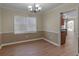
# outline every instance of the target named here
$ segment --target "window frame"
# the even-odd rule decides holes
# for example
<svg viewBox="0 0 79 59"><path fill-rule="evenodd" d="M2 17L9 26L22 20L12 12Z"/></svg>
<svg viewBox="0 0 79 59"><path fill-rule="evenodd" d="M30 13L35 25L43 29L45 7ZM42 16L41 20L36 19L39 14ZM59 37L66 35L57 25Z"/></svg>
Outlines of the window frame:
<svg viewBox="0 0 79 59"><path fill-rule="evenodd" d="M13 30L14 28L14 34L18 34L27 33L36 33L37 31L37 18L35 17L29 17L19 16L14 16L14 20L13 18L14 21L13 26L14 24L13 28L14 26ZM15 25L15 23L16 17L24 17L25 18L24 21L28 20L26 19L29 18L35 18L35 24L36 22L35 29L36 27L35 31L27 31L27 28L26 30L27 26L25 25L25 26L26 28L25 28L25 31L21 32L20 30L20 32L15 30L16 23ZM24 22L24 24L25 24L27 23ZM32 26L32 25L31 24L31 26Z"/></svg>

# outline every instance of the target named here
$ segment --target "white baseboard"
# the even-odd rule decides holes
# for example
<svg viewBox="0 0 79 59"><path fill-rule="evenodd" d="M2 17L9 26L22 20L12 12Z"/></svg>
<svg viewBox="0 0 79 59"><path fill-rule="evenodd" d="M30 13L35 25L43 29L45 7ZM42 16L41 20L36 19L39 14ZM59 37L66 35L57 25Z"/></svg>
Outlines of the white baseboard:
<svg viewBox="0 0 79 59"><path fill-rule="evenodd" d="M32 39L21 41L16 42L6 43L1 45L2 47L5 46L14 44L26 42L34 41L44 39L42 38L35 38L37 39Z"/></svg>
<svg viewBox="0 0 79 59"><path fill-rule="evenodd" d="M56 46L60 47L61 46L56 43L49 40L45 38L43 38L44 40Z"/></svg>
<svg viewBox="0 0 79 59"><path fill-rule="evenodd" d="M9 43L1 44L0 49L4 46L6 46L16 44L26 42L34 41L43 39L44 40L54 45L59 47L59 45L58 44L51 41L47 39L43 38L37 38L35 39L31 39L22 41L14 42Z"/></svg>

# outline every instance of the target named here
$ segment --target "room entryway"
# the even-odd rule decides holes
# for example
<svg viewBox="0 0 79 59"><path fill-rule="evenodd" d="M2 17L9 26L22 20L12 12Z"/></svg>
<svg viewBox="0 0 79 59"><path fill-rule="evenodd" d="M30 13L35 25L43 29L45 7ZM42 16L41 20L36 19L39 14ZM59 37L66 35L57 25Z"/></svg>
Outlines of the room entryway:
<svg viewBox="0 0 79 59"><path fill-rule="evenodd" d="M61 45L65 47L63 48L68 47L72 48L73 52L76 53L76 48L74 48L76 44L77 47L76 43L77 39L76 41L75 29L76 31L75 25L75 21L77 16L76 11L72 10L70 11L61 13Z"/></svg>

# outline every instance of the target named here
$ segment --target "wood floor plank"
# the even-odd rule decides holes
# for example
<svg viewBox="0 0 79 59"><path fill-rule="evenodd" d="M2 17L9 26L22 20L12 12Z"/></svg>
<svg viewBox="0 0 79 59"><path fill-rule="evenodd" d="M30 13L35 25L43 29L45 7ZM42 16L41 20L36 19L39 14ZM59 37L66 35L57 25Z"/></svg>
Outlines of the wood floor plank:
<svg viewBox="0 0 79 59"><path fill-rule="evenodd" d="M3 47L0 51L0 55L3 56L71 56L75 55L75 53L72 46L70 46L67 44L64 45L59 48L60 47L56 47L56 46L49 43L43 40L39 40L31 42L17 44Z"/></svg>

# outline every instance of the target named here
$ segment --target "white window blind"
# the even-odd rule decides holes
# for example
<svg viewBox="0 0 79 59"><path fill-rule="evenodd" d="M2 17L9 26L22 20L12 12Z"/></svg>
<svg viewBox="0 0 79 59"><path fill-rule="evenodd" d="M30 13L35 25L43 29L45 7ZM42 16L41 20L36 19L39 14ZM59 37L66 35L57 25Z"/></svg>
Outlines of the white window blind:
<svg viewBox="0 0 79 59"><path fill-rule="evenodd" d="M36 26L36 17L28 17L18 16L14 16L14 33L32 33L37 31Z"/></svg>

